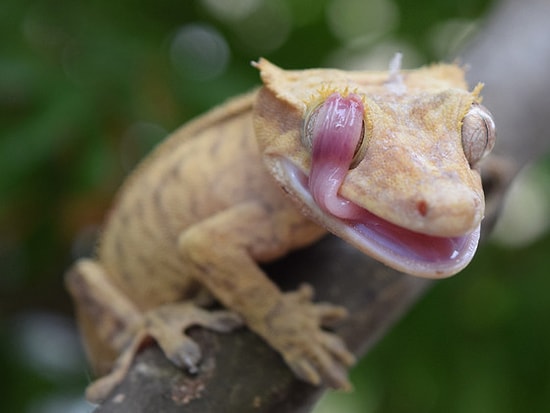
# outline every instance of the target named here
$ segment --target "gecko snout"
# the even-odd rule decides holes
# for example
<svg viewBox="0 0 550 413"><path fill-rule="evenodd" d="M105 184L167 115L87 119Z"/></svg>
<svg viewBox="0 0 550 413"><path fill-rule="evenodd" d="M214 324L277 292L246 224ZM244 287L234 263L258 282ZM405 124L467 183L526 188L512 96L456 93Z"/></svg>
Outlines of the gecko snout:
<svg viewBox="0 0 550 413"><path fill-rule="evenodd" d="M446 194L436 193L429 197L422 197L415 199L411 210L411 214L408 227L413 230L430 235L446 237L462 236L475 230L479 225L483 217L484 205L484 200L471 190L465 188L461 191L456 190Z"/></svg>

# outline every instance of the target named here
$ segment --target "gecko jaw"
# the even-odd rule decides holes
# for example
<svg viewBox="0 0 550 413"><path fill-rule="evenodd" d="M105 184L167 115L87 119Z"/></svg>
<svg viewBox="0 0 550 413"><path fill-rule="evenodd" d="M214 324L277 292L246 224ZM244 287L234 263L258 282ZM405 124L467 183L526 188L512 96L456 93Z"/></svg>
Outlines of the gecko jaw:
<svg viewBox="0 0 550 413"><path fill-rule="evenodd" d="M279 178L284 184L285 189L298 199L312 219L325 225L329 231L348 241L361 251L372 257L397 270L413 275L430 278L441 278L453 275L460 271L471 261L477 248L480 234L480 225L471 233L456 237L441 237L424 234L404 228L383 219L362 208L361 213L352 219L342 219L325 211L317 205L308 187L307 178L305 174L289 160L283 159L278 163L281 174Z"/></svg>

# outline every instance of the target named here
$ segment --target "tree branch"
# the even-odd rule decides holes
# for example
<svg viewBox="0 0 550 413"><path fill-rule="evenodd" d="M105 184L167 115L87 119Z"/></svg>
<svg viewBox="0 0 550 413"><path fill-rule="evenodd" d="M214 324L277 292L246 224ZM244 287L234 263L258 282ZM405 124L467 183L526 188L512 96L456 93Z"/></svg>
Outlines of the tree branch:
<svg viewBox="0 0 550 413"><path fill-rule="evenodd" d="M200 373L195 377L191 377L169 363L156 347L150 348L138 356L126 380L98 412L150 412L154 411L173 412L291 412L304 411L321 395L321 389L296 380L277 354L255 335L245 329L229 334L218 334L197 328L189 333L202 347L204 354ZM286 274L278 280L284 289L292 289L302 282L312 283L318 291L317 299L343 305L348 308L351 315L336 331L345 339L351 350L361 355L428 285L428 281L399 274L366 257L361 253L334 237L328 237L315 246L295 253L268 267L267 271L272 274ZM124 403L116 403L118 393L124 395Z"/></svg>
<svg viewBox="0 0 550 413"><path fill-rule="evenodd" d="M189 333L202 347L204 354L200 372L193 377L178 369L168 362L156 347L150 347L137 356L127 377L104 404L97 409L96 413L127 412L137 413L144 412L241 412L308 412L324 390L296 380L277 354L246 328L225 336L196 328ZM550 59L549 30L546 19L550 12L550 6L546 0L526 0L520 3L510 0L499 4L479 37L461 59L472 68L467 76L473 82L486 81L485 103L495 114L499 137L496 151L505 161L492 163L484 177L488 207L486 223L494 222L505 188L520 166L549 149L550 139L541 139L550 103L550 85L546 80ZM370 259L334 237L328 237L315 246L295 253L266 268L270 274L285 274L277 280L285 290L304 282L314 285L318 299L346 306L352 315L336 330L355 354L362 355L423 292L430 285L428 281L400 274ZM505 160L514 159L514 163Z"/></svg>

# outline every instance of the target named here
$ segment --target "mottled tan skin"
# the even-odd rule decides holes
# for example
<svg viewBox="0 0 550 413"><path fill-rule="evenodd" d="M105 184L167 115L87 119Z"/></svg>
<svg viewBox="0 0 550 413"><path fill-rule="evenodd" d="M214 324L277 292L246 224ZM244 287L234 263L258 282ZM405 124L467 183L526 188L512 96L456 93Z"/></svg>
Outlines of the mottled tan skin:
<svg viewBox="0 0 550 413"><path fill-rule="evenodd" d="M228 331L244 323L277 350L296 374L308 382L348 389L346 370L355 360L337 336L322 329L345 316L344 309L327 304L312 304L312 289L308 285L292 293L282 293L257 264L280 257L289 251L313 243L326 233L322 217L284 194L273 157L288 156L307 172L310 164L309 154L299 140L304 115L326 87L336 90L351 86L345 72L324 70L284 72L262 59L258 64L265 86L261 90L231 101L179 129L156 149L133 173L121 189L104 228L95 259L80 259L67 274L67 284L74 299L87 350L97 374L105 375L88 388L87 398L97 401L104 399L125 374L135 352L151 338L155 339L169 358L178 365L193 370L200 360L200 349L183 331L195 323L219 331ZM400 163L399 147L390 156L383 152L383 133L378 141L374 133L372 163L376 168L374 175L361 168L354 169L342 187L343 194L363 204L377 203L368 207L416 227L429 227L436 233L453 233L457 228L472 225L471 209L451 211L451 219L444 219L437 207L446 201L434 199L432 216L419 221L416 205L391 205L392 192L417 191L406 162ZM442 107L417 106L408 108L412 121L408 127L459 128L459 118L477 96L466 91L461 69L443 65L404 75L410 87L429 90L434 87L459 89L458 97L449 92L450 103ZM442 168L433 167L432 176L456 172L480 204L473 214L482 214L483 200L479 175L472 174L462 158L455 163L452 159ZM353 74L352 88L377 91L391 75L386 72L362 73ZM380 109L366 120L374 131L397 127L390 114L400 105L393 105L386 114ZM205 290L228 310L213 312L201 308ZM431 153L437 165L441 153ZM396 180L384 179L389 172ZM427 130L422 132L429 136L435 131ZM383 96L378 103L384 105Z"/></svg>
<svg viewBox="0 0 550 413"><path fill-rule="evenodd" d="M463 234L475 228L483 216L484 199L479 170L471 168L463 153L460 140L462 119L473 103L479 102L480 85L471 92L467 89L463 70L455 65L439 64L411 71L403 71L393 74L386 72L348 72L332 69L314 69L299 71L284 71L262 60L262 67L269 66L262 73L262 81L268 86L261 90L261 98L256 110L257 137L266 163L282 187L286 185L285 178L277 174L277 163L280 158L290 159L308 175L311 160L309 152L304 150L300 137L304 113L324 99L332 91L354 91L364 95L367 128L372 136L367 145L365 157L356 168L350 170L340 190L342 195L384 219L414 231L441 236L453 236ZM418 214L417 200L423 200L429 207L427 215ZM284 117L274 115L281 112L285 113ZM310 208L304 206L307 214Z"/></svg>

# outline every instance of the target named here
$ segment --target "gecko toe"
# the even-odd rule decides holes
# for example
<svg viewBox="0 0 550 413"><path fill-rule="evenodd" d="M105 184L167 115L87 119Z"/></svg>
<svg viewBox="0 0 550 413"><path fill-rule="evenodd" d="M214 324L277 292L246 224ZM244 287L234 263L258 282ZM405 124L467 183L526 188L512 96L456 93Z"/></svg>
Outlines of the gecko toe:
<svg viewBox="0 0 550 413"><path fill-rule="evenodd" d="M290 299L295 298L298 304L299 303L307 303L311 301L314 295L314 291L313 287L309 284L305 283L301 283L296 291L287 294Z"/></svg>
<svg viewBox="0 0 550 413"><path fill-rule="evenodd" d="M289 366L296 376L305 381L315 385L321 385L321 378L319 374L316 369L311 362L305 359L300 359L293 362L286 361Z"/></svg>
<svg viewBox="0 0 550 413"><path fill-rule="evenodd" d="M327 303L319 303L315 305L315 310L320 321L320 324L324 327L333 327L343 320L348 317L349 314L347 309L343 307L334 305Z"/></svg>
<svg viewBox="0 0 550 413"><path fill-rule="evenodd" d="M349 352L345 344L341 338L337 336L329 334L326 334L324 338L324 345L327 350L342 364L349 367L355 364L357 358L350 352Z"/></svg>
<svg viewBox="0 0 550 413"><path fill-rule="evenodd" d="M197 366L202 356L200 346L184 333L187 329L193 326L200 326L218 332L229 332L243 324L242 318L233 312L223 310L219 311L209 311L188 302L166 304L145 314L147 332L159 345L168 359L177 366L186 369L191 373L196 373L198 370Z"/></svg>
<svg viewBox="0 0 550 413"><path fill-rule="evenodd" d="M197 343L185 335L181 335L177 346L173 348L164 348L161 343L159 343L166 356L171 362L180 367L187 369L190 373L194 374L198 372L197 366L202 356L201 350Z"/></svg>
<svg viewBox="0 0 550 413"><path fill-rule="evenodd" d="M242 318L237 314L233 312L229 311L218 311L210 313L208 319L201 323L202 326L218 332L228 332L232 331L237 328L243 326L244 322Z"/></svg>

